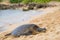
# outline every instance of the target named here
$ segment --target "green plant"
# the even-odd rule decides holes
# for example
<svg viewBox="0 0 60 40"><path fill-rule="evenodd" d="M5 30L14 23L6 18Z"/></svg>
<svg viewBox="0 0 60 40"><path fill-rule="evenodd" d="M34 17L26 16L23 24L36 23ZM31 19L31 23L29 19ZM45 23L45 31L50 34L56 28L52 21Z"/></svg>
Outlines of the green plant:
<svg viewBox="0 0 60 40"><path fill-rule="evenodd" d="M1 0L0 0L1 3L3 1Z"/></svg>
<svg viewBox="0 0 60 40"><path fill-rule="evenodd" d="M24 3L25 4L34 2L35 3L46 3L52 1L60 1L60 0L10 0L11 3Z"/></svg>
<svg viewBox="0 0 60 40"><path fill-rule="evenodd" d="M11 3L19 3L23 1L24 0L10 0Z"/></svg>
<svg viewBox="0 0 60 40"><path fill-rule="evenodd" d="M23 0L22 3L26 4L31 2L31 0Z"/></svg>
<svg viewBox="0 0 60 40"><path fill-rule="evenodd" d="M46 3L52 1L50 0L36 0L33 2L38 3Z"/></svg>
<svg viewBox="0 0 60 40"><path fill-rule="evenodd" d="M60 1L60 0L56 0L56 1Z"/></svg>

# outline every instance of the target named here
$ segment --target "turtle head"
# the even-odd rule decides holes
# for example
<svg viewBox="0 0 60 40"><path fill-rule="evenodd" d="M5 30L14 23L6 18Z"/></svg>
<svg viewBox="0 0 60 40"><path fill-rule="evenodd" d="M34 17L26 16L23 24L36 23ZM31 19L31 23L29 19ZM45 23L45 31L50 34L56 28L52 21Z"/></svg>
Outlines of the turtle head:
<svg viewBox="0 0 60 40"><path fill-rule="evenodd" d="M41 32L46 32L46 28L37 28L36 31Z"/></svg>

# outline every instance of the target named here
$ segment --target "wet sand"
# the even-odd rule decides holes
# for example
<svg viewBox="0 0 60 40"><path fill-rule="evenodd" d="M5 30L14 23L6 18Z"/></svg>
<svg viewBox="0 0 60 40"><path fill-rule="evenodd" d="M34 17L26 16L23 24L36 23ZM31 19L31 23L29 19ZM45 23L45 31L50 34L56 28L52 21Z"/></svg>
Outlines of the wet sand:
<svg viewBox="0 0 60 40"><path fill-rule="evenodd" d="M32 17L32 19L23 23L17 23L9 25L9 29L5 31L0 33L0 40L60 40L60 7L55 7L51 9L50 7L49 10L46 9L45 11L47 12L47 13L43 15L39 15L34 17ZM6 36L4 35L9 33L18 26L23 24L27 24L28 23L33 23L39 26L40 27L46 27L47 29L48 30L44 33L40 33L35 35L21 36L17 38L15 38L12 36L11 35L6 37ZM48 13L47 11L48 11L50 12ZM53 9L55 10L52 10ZM6 25L7 25L7 24L6 23Z"/></svg>

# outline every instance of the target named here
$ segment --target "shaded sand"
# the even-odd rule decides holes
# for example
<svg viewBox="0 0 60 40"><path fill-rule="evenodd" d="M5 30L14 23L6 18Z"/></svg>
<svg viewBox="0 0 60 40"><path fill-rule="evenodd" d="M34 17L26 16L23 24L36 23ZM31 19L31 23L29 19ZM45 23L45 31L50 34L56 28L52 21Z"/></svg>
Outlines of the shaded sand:
<svg viewBox="0 0 60 40"><path fill-rule="evenodd" d="M0 33L0 40L60 40L60 10L56 10L55 12L45 14L45 15L40 16L36 16L36 18L34 18L34 19L27 22L25 23L33 23L39 26L40 27L46 27L47 31L44 33L40 33L35 35L31 35L25 36L26 35L22 36L16 38L10 35L11 36L5 36L5 34L7 34L13 30L14 28L18 26L18 24L8 25L11 27L8 29L11 29L4 32ZM22 24L21 22L20 25Z"/></svg>

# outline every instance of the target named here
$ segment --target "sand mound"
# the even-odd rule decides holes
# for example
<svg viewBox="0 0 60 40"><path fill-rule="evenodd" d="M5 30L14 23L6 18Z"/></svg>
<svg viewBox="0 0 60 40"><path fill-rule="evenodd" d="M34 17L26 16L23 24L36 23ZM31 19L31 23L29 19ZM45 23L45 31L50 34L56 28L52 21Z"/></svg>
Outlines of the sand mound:
<svg viewBox="0 0 60 40"><path fill-rule="evenodd" d="M0 40L60 40L60 10L53 13L50 13L43 15L40 17L34 19L28 22L30 23L34 23L38 25L40 26L38 27L46 27L47 29L48 30L44 33L41 33L34 35L25 36L21 36L17 38L15 38L11 36L7 36L7 37L3 35L3 34L10 33L8 32L3 32L5 33L1 34L0 35Z"/></svg>

